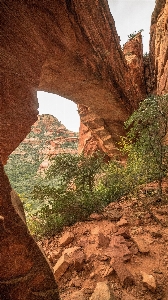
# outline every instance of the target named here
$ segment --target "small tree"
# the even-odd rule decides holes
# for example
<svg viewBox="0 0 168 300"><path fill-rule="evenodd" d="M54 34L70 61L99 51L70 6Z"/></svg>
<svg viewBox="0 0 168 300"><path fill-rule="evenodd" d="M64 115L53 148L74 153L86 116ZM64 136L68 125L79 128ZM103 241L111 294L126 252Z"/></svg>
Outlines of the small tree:
<svg viewBox="0 0 168 300"><path fill-rule="evenodd" d="M164 95L162 96L152 96L144 100L140 105L140 106L125 123L126 129L129 130L127 136L127 141L131 146L131 151L128 151L128 163L131 161L133 164L132 158L134 157L136 152L136 158L140 163L137 165L142 167L139 171L146 181L157 180L158 182L158 187L159 195L162 196L162 179L166 174L168 166L168 145L165 144L165 139L168 132L168 95Z"/></svg>
<svg viewBox="0 0 168 300"><path fill-rule="evenodd" d="M46 175L37 186L34 186L33 194L32 195L34 202L38 204L38 208L31 216L28 223L30 230L36 234L34 235L50 235L59 231L64 227L62 226L70 225L77 221L86 219L90 213L99 209L100 205L100 201L95 190L95 185L96 177L100 169L103 162L103 156L98 154L95 156L89 156L85 157L83 154L79 155L67 154L63 153L56 156L51 160L51 165L46 173Z"/></svg>
<svg viewBox="0 0 168 300"><path fill-rule="evenodd" d="M139 33L140 33L145 30L143 29L139 30L138 32L134 31L134 32L128 35L128 39L131 40Z"/></svg>

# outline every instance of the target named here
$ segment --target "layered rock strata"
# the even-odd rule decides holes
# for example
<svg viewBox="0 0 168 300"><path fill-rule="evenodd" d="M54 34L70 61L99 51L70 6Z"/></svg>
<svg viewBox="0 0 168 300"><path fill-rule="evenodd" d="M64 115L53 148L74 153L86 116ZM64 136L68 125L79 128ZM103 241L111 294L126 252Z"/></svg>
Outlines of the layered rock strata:
<svg viewBox="0 0 168 300"><path fill-rule="evenodd" d="M81 1L57 0L53 1L23 0L14 1L6 0L1 0L0 6L1 20L1 42L0 46L2 83L0 91L1 95L0 106L0 152L1 162L5 163L10 153L14 150L30 131L31 126L37 119L38 108L36 91L40 89L58 94L72 100L78 104L83 105L89 108L89 120L84 117L83 122L90 126L92 133L97 136L106 151L109 145L113 149L116 142L123 131L123 123L145 95L144 88L139 95L139 83L136 78L130 77L130 67L121 49L113 18L110 13L106 0ZM30 236L24 223L17 214L12 204L9 183L3 170L2 163L0 163L0 217L1 235L0 254L1 258L0 279L0 292L2 300L11 299L37 300L42 299L59 299L55 282L53 275L45 259ZM151 27L151 59L158 93L163 93L167 91L167 1L161 1L162 5ZM131 73L137 74L137 71Z"/></svg>
<svg viewBox="0 0 168 300"><path fill-rule="evenodd" d="M55 300L60 299L58 293L57 285L54 279L52 271L41 251L33 239L30 235L24 222L20 216L20 212L23 215L18 204L18 199L12 207L11 203L11 193L14 199L14 194L10 186L7 176L4 174L2 165L0 162L0 241L0 300L15 299L23 299L28 300L33 299L39 300L44 299L48 300L55 299Z"/></svg>
<svg viewBox="0 0 168 300"><path fill-rule="evenodd" d="M119 134L124 122L128 116L142 98L138 93L130 77L130 70L121 49L114 21L111 15L106 1L70 1L33 1L11 1L1 1L1 11L3 27L1 41L1 52L3 73L2 80L2 90L1 115L3 121L1 125L1 156L5 162L7 157L18 145L30 130L30 126L36 121L37 109L36 89L40 89L58 94L88 107L108 124L109 130L114 138ZM112 130L117 125L117 135Z"/></svg>
<svg viewBox="0 0 168 300"><path fill-rule="evenodd" d="M156 5L154 11L152 15L150 33L150 56L151 64L153 71L153 76L155 83L155 89L157 94L164 94L168 93L168 0L157 0Z"/></svg>

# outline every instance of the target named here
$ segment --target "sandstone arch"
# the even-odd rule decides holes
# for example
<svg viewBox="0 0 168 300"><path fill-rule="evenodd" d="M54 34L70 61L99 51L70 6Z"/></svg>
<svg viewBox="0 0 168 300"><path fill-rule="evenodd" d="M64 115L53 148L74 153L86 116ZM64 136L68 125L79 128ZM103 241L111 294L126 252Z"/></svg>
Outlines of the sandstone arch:
<svg viewBox="0 0 168 300"><path fill-rule="evenodd" d="M47 0L43 1L33 0L0 0L1 14L1 42L0 47L2 84L0 106L0 190L0 231L1 237L0 250L1 258L0 279L0 291L2 299L27 299L31 300L38 299L59 299L55 282L51 271L44 258L28 233L24 224L17 214L12 205L10 196L11 188L1 165L6 162L8 156L19 144L30 130L31 125L37 120L37 103L36 90L41 89L61 95L89 108L89 113L82 116L82 120L98 138L107 153L111 153L118 136L123 132L123 122L146 94L145 81L143 75L139 83L136 79L136 73L132 72L132 78L130 78L130 69L119 44L119 38L116 31L114 21L110 13L106 0L80 0ZM151 45L152 62L151 68L156 76L158 92L162 93L167 91L167 41L166 28L158 37L157 26L165 26L167 22L167 8L168 2L164 0L156 13L152 29L151 44L155 44L154 52ZM165 56L160 58L162 63L158 63L156 58L160 42L165 51ZM138 67L142 61L142 51L137 53ZM136 45L141 45L140 36Z"/></svg>

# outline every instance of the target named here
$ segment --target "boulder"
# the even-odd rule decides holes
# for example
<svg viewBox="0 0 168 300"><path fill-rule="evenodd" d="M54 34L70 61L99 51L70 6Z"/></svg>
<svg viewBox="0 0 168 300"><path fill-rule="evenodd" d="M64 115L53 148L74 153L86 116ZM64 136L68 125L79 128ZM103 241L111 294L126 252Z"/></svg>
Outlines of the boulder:
<svg viewBox="0 0 168 300"><path fill-rule="evenodd" d="M70 264L66 257L67 256L62 255L57 262L53 269L55 278L56 278L56 282L57 281L61 278L68 268Z"/></svg>

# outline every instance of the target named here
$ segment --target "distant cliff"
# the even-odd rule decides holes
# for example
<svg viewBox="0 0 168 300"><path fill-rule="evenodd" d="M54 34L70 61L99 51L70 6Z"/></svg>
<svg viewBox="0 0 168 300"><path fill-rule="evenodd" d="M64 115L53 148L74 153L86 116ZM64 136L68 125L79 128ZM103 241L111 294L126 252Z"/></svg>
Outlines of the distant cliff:
<svg viewBox="0 0 168 300"><path fill-rule="evenodd" d="M19 146L10 156L7 164L5 168L10 180L13 187L19 194L22 193L27 195L31 190L34 183L38 181L37 175L42 173L46 170L50 163L49 158L56 155L60 153L77 153L78 141L78 133L70 131L53 116L48 114L38 115L38 120L34 124L31 129L31 131Z"/></svg>

